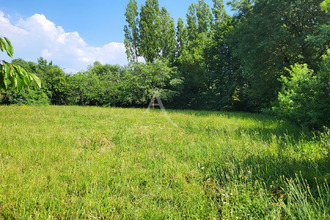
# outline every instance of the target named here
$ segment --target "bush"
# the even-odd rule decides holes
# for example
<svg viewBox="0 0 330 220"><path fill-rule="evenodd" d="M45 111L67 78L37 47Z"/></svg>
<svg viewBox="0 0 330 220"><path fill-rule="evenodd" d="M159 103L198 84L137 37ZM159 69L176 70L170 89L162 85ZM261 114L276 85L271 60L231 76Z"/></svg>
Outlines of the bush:
<svg viewBox="0 0 330 220"><path fill-rule="evenodd" d="M173 100L173 98L181 94L183 83L183 81L176 69L177 68L169 67L168 61L157 61L157 62L145 64L146 63L132 63L128 68L126 74L123 78L123 82L121 90L121 100L124 105L133 106L143 106L147 105L155 92L158 91L161 99L166 102L169 102Z"/></svg>
<svg viewBox="0 0 330 220"><path fill-rule="evenodd" d="M291 66L291 69L286 69L290 72L290 77L281 76L281 81L283 85L282 89L278 96L278 103L276 107L274 107L275 112L281 116L295 121L304 126L315 129L320 129L324 126L329 127L330 113L330 86L329 82L330 60L330 52L324 57L319 70L317 74L314 74L314 71L308 68L306 64L301 65L297 64Z"/></svg>
<svg viewBox="0 0 330 220"><path fill-rule="evenodd" d="M35 87L33 88L25 89L24 87L20 92L14 91L8 91L1 93L0 94L0 104L6 104L27 105L47 105L51 102L50 101L48 97L41 89Z"/></svg>

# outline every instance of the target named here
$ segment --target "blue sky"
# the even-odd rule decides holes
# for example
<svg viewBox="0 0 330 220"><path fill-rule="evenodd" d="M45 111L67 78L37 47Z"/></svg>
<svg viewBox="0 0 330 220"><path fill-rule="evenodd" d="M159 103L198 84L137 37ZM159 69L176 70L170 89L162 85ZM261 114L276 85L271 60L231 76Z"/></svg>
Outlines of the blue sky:
<svg viewBox="0 0 330 220"><path fill-rule="evenodd" d="M15 0L0 0L0 35L8 37L12 42L15 50L14 57L36 62L37 58L42 56L63 68L68 72L76 72L87 68L87 66L97 60L103 63L117 64L126 65L126 58L125 51L123 46L124 38L123 28L125 24L125 9L129 0L95 0L91 1L83 0L33 0L29 1ZM160 6L165 6L175 20L179 17L185 18L188 7L191 3L197 2L197 0L159 0ZM0 60L4 59L9 60L3 53L0 53ZM137 0L139 8L146 0ZM205 0L205 2L212 6L212 0ZM229 7L226 11L230 12Z"/></svg>

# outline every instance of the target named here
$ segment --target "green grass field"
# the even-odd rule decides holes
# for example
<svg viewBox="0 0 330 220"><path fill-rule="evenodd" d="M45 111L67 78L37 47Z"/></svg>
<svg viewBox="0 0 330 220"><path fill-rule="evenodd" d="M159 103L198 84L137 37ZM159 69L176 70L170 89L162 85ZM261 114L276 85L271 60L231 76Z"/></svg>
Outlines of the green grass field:
<svg viewBox="0 0 330 220"><path fill-rule="evenodd" d="M330 171L329 149L330 144L329 131L319 135L305 132L294 125L268 116L243 113L186 111L168 111L169 116L181 129L177 128L167 121L161 111L157 110L146 113L144 109L99 108L95 107L63 107L49 106L43 107L9 106L0 108L0 219L169 219L330 219L330 196L328 182Z"/></svg>

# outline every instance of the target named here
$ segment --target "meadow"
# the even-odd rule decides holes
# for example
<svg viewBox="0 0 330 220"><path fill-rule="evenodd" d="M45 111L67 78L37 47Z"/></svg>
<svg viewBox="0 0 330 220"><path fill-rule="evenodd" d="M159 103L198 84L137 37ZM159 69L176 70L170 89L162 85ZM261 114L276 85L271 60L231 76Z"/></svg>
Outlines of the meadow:
<svg viewBox="0 0 330 220"><path fill-rule="evenodd" d="M251 219L330 219L330 200L329 185L330 165L329 154L330 144L329 131L317 133L306 131L287 121L280 120L270 116L244 113L169 110L168 115L180 128L174 126L168 122L160 110L153 110L147 114L145 109L132 109L89 107L47 106L36 107L20 106L1 106L0 114L0 219Z"/></svg>

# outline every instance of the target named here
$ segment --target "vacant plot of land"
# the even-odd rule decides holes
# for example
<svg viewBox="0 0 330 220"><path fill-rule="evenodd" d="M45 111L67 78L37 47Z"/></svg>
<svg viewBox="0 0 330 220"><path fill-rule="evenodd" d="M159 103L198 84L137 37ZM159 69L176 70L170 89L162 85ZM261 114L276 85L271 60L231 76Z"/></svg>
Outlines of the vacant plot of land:
<svg viewBox="0 0 330 220"><path fill-rule="evenodd" d="M25 219L70 218L130 219L143 218L162 219L166 218L181 219L185 218L198 219L290 219L294 218L309 219L322 219L329 218L329 188L326 178L330 176L329 151L329 133L318 135L303 133L301 129L287 122L260 115L237 113L185 111L170 111L169 116L181 129L170 124L159 110L146 113L144 109L128 109L81 107L23 107L0 107L0 219Z"/></svg>

